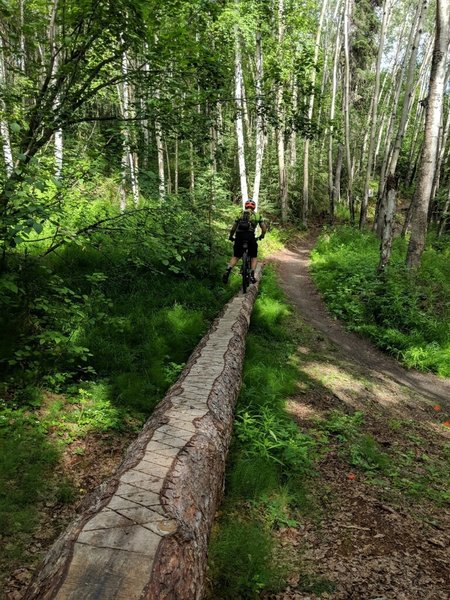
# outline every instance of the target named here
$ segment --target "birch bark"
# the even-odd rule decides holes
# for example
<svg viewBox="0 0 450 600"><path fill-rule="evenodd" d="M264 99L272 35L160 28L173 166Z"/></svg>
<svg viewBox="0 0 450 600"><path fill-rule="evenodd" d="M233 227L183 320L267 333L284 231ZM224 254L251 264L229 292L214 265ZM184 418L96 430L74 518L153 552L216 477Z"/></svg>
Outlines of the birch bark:
<svg viewBox="0 0 450 600"><path fill-rule="evenodd" d="M252 198L258 208L259 195L263 160L265 140L263 117L262 89L263 67L262 42L261 37L261 33L257 31L256 38L256 77L255 81L256 93L256 149L255 174Z"/></svg>
<svg viewBox="0 0 450 600"><path fill-rule="evenodd" d="M350 146L350 49L349 34L351 14L351 0L345 0L344 21L344 45L345 65L344 88L344 120L345 142L345 151L347 171L347 187L348 203L350 214L351 223L354 223L354 216L353 183L353 177L352 160Z"/></svg>
<svg viewBox="0 0 450 600"><path fill-rule="evenodd" d="M328 0L323 0L315 42L314 59L311 80L312 93L310 95L308 103L308 121L311 122L313 116L315 96L314 88L316 80L316 67L318 60L322 30L324 18L328 5ZM303 184L302 224L306 228L309 214L309 153L310 139L306 137L304 144Z"/></svg>
<svg viewBox="0 0 450 600"><path fill-rule="evenodd" d="M404 98L400 120L392 152L387 162L386 172L388 173L388 177L394 177L396 172L397 165L405 132L406 124L412 101L413 85L414 75L416 67L418 50L422 31L423 22L428 4L428 0L421 0L418 6L415 22L416 24L412 38L412 46L408 64L405 86ZM384 181L380 179L379 209L378 213L377 232L381 235L384 220L383 211L385 210L386 198ZM397 92L400 94L400 87Z"/></svg>
<svg viewBox="0 0 450 600"><path fill-rule="evenodd" d="M2 118L0 118L0 135L2 142L4 164L7 177L10 177L13 171L13 157L12 153L8 123ZM7 85L6 76L6 69L4 60L3 45L3 40L1 35L0 38L0 87L5 89ZM0 95L0 109L4 114L5 108L5 103Z"/></svg>
<svg viewBox="0 0 450 600"><path fill-rule="evenodd" d="M329 143L328 154L328 181L330 204L330 219L333 223L334 218L336 199L340 197L340 186L338 191L336 188L336 182L333 176L333 146L334 126L336 99L337 90L338 72L339 60L341 44L341 19L340 17L337 26L334 56L332 90L330 113ZM339 187L340 185L340 175L339 177Z"/></svg>
<svg viewBox="0 0 450 600"><path fill-rule="evenodd" d="M427 216L436 165L440 125L443 107L446 69L447 52L449 40L449 30L450 8L448 0L436 0L436 32L430 80L426 118L424 141L419 170L418 182L414 199L410 241L408 248L406 264L410 270L419 266L425 243L427 231Z"/></svg>
<svg viewBox="0 0 450 600"><path fill-rule="evenodd" d="M375 137L377 124L378 108L378 99L380 84L381 63L383 55L385 33L391 5L391 0L384 0L383 5L383 15L380 33L379 46L377 58L376 69L374 93L374 99L372 103L371 120L366 173L364 191L361 205L359 226L362 230L366 223L370 183L372 174Z"/></svg>
<svg viewBox="0 0 450 600"><path fill-rule="evenodd" d="M283 223L287 223L288 211L287 202L288 186L285 161L284 126L284 117L282 105L283 93L283 84L279 83L276 96L277 130L276 128L277 140L278 170L279 170L279 194L281 213L281 219ZM285 29L284 22L284 0L278 0L278 44L281 53L282 51Z"/></svg>
<svg viewBox="0 0 450 600"><path fill-rule="evenodd" d="M242 66L240 45L238 28L236 26L235 31L235 92L236 114L235 124L236 128L238 158L241 196L242 205L248 200L247 176L246 172L245 149L243 119L242 81Z"/></svg>

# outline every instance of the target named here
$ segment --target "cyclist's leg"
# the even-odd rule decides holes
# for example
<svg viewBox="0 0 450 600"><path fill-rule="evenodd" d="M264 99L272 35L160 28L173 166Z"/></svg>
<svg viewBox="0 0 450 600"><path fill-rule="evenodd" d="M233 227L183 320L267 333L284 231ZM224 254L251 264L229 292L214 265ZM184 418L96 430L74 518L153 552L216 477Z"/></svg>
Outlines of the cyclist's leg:
<svg viewBox="0 0 450 600"><path fill-rule="evenodd" d="M256 283L255 272L257 265L257 258L258 246L256 240L252 240L252 242L249 246L249 252L251 259L251 266L250 279L252 283Z"/></svg>
<svg viewBox="0 0 450 600"><path fill-rule="evenodd" d="M228 265L225 271L222 276L222 282L227 283L232 270L242 256L243 250L240 243L235 240L233 251L233 256L230 260Z"/></svg>

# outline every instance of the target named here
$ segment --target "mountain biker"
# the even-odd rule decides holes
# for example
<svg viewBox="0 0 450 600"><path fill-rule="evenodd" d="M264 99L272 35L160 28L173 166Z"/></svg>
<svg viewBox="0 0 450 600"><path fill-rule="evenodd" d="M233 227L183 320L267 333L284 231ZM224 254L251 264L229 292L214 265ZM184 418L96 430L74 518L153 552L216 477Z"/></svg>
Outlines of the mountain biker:
<svg viewBox="0 0 450 600"><path fill-rule="evenodd" d="M232 270L242 256L244 251L242 242L247 241L249 254L251 261L251 265L250 282L256 283L255 275L255 271L257 264L257 257L258 247L257 240L263 239L267 231L267 227L261 216L255 214L256 204L253 200L249 199L245 203L244 210L235 221L229 233L229 240L234 242L233 255L222 277L223 283L227 283ZM261 231L260 237L256 238L255 233L258 225Z"/></svg>

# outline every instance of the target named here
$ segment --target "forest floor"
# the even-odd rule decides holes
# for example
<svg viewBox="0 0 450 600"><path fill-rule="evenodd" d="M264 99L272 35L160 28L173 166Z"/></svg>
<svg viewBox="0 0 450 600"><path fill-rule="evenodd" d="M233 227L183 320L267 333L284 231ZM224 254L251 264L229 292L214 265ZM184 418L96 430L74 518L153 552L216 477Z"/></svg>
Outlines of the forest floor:
<svg viewBox="0 0 450 600"><path fill-rule="evenodd" d="M404 369L394 360L378 351L362 338L348 332L328 314L309 275L309 252L313 244L313 238L296 241L296 245L275 256L280 282L289 300L311 332L305 345L298 348L299 364L309 380L299 384L297 392L288 402L288 410L303 431L316 430L318 420L327 421L334 413L363 416L354 434L330 436L327 449L319 458L311 489L315 505L314 510L298 519L298 525L280 528L278 534L284 557L292 567L288 587L282 592L260 596L272 600L290 599L377 600L447 600L450 596L450 520L448 478L450 451L450 416L450 381ZM41 556L76 513L85 494L113 472L132 437L113 433L90 437L68 446L61 469L71 472L82 492L76 503L42 507L40 525L34 535L24 540L25 555L17 558L17 567L4 582L0 599L21 600ZM382 462L388 455L389 465Z"/></svg>
<svg viewBox="0 0 450 600"><path fill-rule="evenodd" d="M310 239L296 241L294 246L277 254L275 258L280 282L289 300L307 326L312 327L307 346L298 349L302 371L308 375L308 384L299 384L298 393L288 401L288 411L303 431L314 431L318 421L325 422L332 414L360 415L361 421L354 433L337 428L326 451L318 460L316 478L311 487L317 509L311 517L303 516L296 527L284 527L278 532L280 542L293 567L288 587L282 593L263 595L271 600L292 599L313 600L320 598L367 600L442 600L450 598L450 519L448 482L450 450L450 381L404 369L392 358L378 351L367 341L347 331L328 314L309 274L309 254L314 242Z"/></svg>

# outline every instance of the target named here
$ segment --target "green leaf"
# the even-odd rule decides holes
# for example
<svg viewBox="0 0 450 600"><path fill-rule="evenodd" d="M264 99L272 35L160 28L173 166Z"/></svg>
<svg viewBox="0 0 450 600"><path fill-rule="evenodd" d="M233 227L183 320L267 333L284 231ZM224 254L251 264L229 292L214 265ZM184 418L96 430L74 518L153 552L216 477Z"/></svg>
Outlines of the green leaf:
<svg viewBox="0 0 450 600"><path fill-rule="evenodd" d="M10 128L12 132L16 133L20 132L21 128L21 126L16 122L14 122L10 124Z"/></svg>
<svg viewBox="0 0 450 600"><path fill-rule="evenodd" d="M33 228L37 234L40 234L42 232L43 228L42 224L38 223L34 222L36 223L33 223Z"/></svg>

